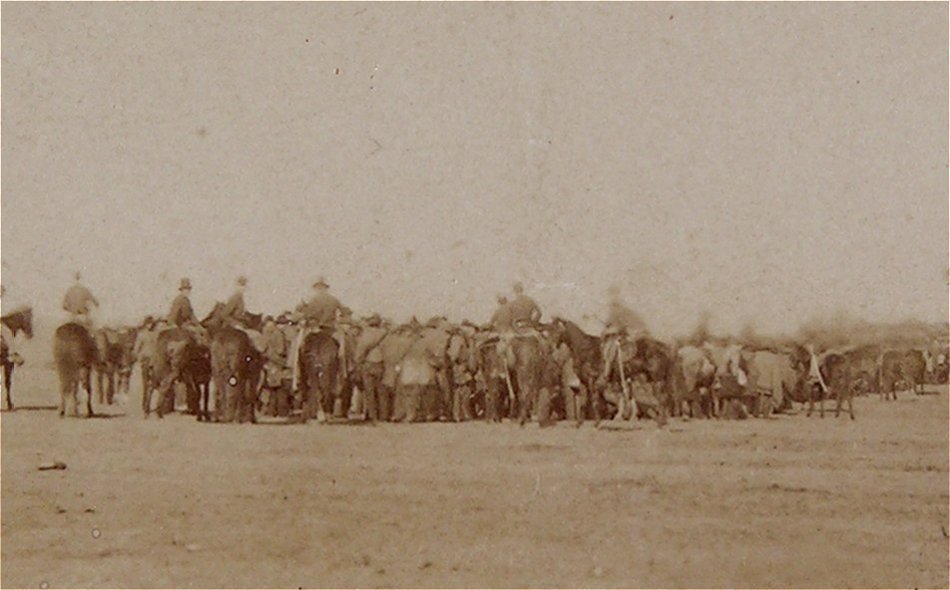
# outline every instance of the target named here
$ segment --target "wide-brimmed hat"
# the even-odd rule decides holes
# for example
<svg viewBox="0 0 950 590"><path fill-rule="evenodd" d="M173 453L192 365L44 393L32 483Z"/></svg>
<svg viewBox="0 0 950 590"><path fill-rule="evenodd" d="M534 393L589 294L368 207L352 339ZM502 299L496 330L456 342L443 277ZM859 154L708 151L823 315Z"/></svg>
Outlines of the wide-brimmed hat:
<svg viewBox="0 0 950 590"><path fill-rule="evenodd" d="M181 278L180 283L179 290L190 290L192 287L191 283L189 278Z"/></svg>
<svg viewBox="0 0 950 590"><path fill-rule="evenodd" d="M329 288L329 285L325 277L321 276L313 283L312 287L316 288L318 287Z"/></svg>

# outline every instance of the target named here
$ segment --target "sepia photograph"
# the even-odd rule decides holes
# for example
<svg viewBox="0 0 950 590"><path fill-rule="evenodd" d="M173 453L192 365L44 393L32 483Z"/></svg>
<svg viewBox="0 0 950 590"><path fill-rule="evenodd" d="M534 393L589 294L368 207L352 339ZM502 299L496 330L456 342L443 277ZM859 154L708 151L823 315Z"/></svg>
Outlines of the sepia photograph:
<svg viewBox="0 0 950 590"><path fill-rule="evenodd" d="M2 399L0 409L0 587L12 588L950 588L950 3L939 2L119 2L3 2L0 6Z"/></svg>

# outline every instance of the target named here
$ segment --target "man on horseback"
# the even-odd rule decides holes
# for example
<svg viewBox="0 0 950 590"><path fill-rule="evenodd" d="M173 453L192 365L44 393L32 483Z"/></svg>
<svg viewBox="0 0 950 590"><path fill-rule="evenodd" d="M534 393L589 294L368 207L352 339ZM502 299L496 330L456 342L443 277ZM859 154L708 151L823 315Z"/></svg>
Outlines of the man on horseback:
<svg viewBox="0 0 950 590"><path fill-rule="evenodd" d="M301 325L292 351L293 367L292 389L295 395L299 395L298 388L300 379L299 360L299 353L303 342L307 335L313 332L321 330L332 331L334 338L340 346L340 353L341 360L346 358L345 344L346 340L345 335L338 325L339 319L349 311L336 297L329 293L329 286L324 277L320 277L313 285L313 294L309 300L300 304L296 310L296 315ZM348 370L344 367L344 373Z"/></svg>
<svg viewBox="0 0 950 590"><path fill-rule="evenodd" d="M180 282L179 293L172 302L170 311L167 318L168 323L175 327L181 328L191 333L198 342L206 343L207 339L207 335L201 326L193 310L189 297L191 293L192 286L189 278L182 278Z"/></svg>
<svg viewBox="0 0 950 590"><path fill-rule="evenodd" d="M530 297L524 293L524 285L520 282L516 282L513 286L515 298L509 302L504 296L498 296L499 306L492 318L491 325L497 339L497 353L501 359L505 375L505 381L510 401L515 399L515 391L512 381L512 366L514 359L512 348L512 342L516 337L529 336L534 338L544 345L544 340L538 328L542 312L536 302Z"/></svg>
<svg viewBox="0 0 950 590"><path fill-rule="evenodd" d="M222 317L230 321L232 325L244 327L246 310L244 299L244 293L246 289L247 279L245 276L239 276L236 281L236 287L234 292L224 305L221 311Z"/></svg>
<svg viewBox="0 0 950 590"><path fill-rule="evenodd" d="M524 288L522 282L516 282L513 286L515 297L508 306L512 326L518 331L528 327L534 329L538 326L542 313L539 307L535 301L524 293Z"/></svg>
<svg viewBox="0 0 950 590"><path fill-rule="evenodd" d="M74 276L76 282L67 290L62 304L63 308L69 315L71 321L80 325L91 331L93 326L91 315L94 309L98 308L99 302L87 288L80 283L81 274L77 271Z"/></svg>

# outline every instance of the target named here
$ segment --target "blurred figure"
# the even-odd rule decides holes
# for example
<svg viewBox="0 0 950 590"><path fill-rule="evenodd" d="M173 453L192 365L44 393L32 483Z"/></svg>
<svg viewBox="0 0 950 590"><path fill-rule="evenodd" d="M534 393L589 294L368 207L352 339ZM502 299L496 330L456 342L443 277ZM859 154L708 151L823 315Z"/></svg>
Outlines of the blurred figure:
<svg viewBox="0 0 950 590"><path fill-rule="evenodd" d="M80 272L76 272L74 276L76 282L68 289L64 297L62 307L69 315L71 321L81 325L91 331L93 327L93 320L92 315L93 311L99 307L99 302L87 287L81 283L81 276Z"/></svg>

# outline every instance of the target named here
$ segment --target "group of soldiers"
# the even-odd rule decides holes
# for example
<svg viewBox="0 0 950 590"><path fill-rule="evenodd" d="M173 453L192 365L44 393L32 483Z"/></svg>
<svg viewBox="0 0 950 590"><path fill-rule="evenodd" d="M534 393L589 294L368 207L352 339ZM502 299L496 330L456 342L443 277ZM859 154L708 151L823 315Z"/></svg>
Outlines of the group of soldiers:
<svg viewBox="0 0 950 590"><path fill-rule="evenodd" d="M479 355L479 348L489 345L501 352L499 364L504 365L507 343L516 336L531 336L546 347L546 356L556 363L551 372L560 382L581 385L571 365L571 351L552 342L539 305L528 295L520 282L513 284L513 296L497 295L498 306L488 322L479 325L467 320L456 324L439 315L423 323L415 318L398 325L376 313L357 319L351 309L330 293L330 286L323 276L313 283L311 296L291 311L261 317L247 312L244 297L248 281L243 275L236 280L233 293L212 312L217 321L247 332L265 362L261 393L262 410L272 415L287 415L301 404L299 350L307 334L321 329L331 332L339 345L341 372L348 385L355 385L359 403L346 399L344 405L358 408L368 420L469 419L493 410L473 401L480 392L483 399L492 378L505 384L498 397L511 398L515 387L508 367L486 368ZM192 283L184 277L166 315L146 317L137 330L132 357L143 363L153 356L158 334L170 327L188 330L198 342L210 343L209 334L191 304ZM79 273L63 299L63 307L72 320L92 330L98 300L81 282ZM399 384L430 385L434 399L402 399ZM622 329L610 324L604 334L615 334Z"/></svg>
<svg viewBox="0 0 950 590"><path fill-rule="evenodd" d="M480 417L497 420L499 411L511 411L519 385L513 379L512 340L532 337L544 353L540 388L563 404L558 410L564 418L575 419L590 411L595 400L608 403L625 419L671 406L663 397L670 395L670 383L659 383L646 367L648 361L625 374L625 365L645 335L641 320L622 306L610 306L604 330L596 340L598 367L581 366L577 346L553 331L563 320L542 323L542 310L518 282L513 285L513 296L497 295L497 308L488 322L479 325L467 320L456 324L439 315L423 323L414 318L399 325L374 313L359 319L330 292L330 286L323 276L313 283L311 295L293 310L274 316L248 313L244 298L248 280L243 275L236 280L233 293L201 321L191 303L192 283L184 277L166 315L148 317L135 329L130 358L139 362L144 380L160 334L170 328L184 329L198 342L210 346L208 319L245 332L262 358L263 372L260 387L260 409L269 414L285 417L301 407L305 389L299 353L306 336L317 331L330 333L338 345L340 390L336 413L355 409L369 420L464 420ZM76 282L67 290L62 305L72 321L94 331L94 312L100 302L75 274ZM819 367L819 355L809 347L803 369L806 388L827 393L830 389ZM740 389L748 386L745 364L737 355L732 361L718 363L717 375L732 378ZM686 348L666 348L667 361L688 362ZM708 349L696 353L711 359Z"/></svg>

